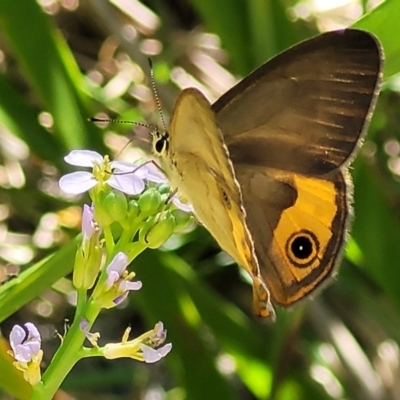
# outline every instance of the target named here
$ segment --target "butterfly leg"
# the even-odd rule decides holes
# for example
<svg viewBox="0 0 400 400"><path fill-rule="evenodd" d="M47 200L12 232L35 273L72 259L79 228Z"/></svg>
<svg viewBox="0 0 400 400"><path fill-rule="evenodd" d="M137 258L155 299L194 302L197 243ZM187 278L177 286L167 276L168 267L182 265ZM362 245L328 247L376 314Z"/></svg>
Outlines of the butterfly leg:
<svg viewBox="0 0 400 400"><path fill-rule="evenodd" d="M276 316L274 309L270 301L270 294L269 292L259 277L253 277L253 306L256 316L264 318L270 318L273 322Z"/></svg>

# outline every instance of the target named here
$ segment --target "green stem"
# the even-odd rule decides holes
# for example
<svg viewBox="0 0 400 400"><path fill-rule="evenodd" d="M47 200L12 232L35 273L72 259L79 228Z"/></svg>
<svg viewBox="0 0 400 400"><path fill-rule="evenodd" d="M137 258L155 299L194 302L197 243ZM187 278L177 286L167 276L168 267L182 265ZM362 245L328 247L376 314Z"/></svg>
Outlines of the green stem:
<svg viewBox="0 0 400 400"><path fill-rule="evenodd" d="M124 226L122 233L115 246L114 251L115 254L119 252L119 251L123 251L127 244L131 243L133 240L140 227L142 220L137 218L131 222L127 227Z"/></svg>
<svg viewBox="0 0 400 400"><path fill-rule="evenodd" d="M108 259L109 261L109 257L114 254L114 247L115 245L113 235L110 226L106 226L108 227L104 227L103 230L105 240L106 250L108 257Z"/></svg>
<svg viewBox="0 0 400 400"><path fill-rule="evenodd" d="M140 242L133 242L129 247L127 254L129 260L132 261L148 247L144 244Z"/></svg>
<svg viewBox="0 0 400 400"><path fill-rule="evenodd" d="M34 386L31 400L48 400L52 399L57 390L61 385L67 375L73 367L79 360L82 356L81 351L85 338L85 334L81 330L79 325L82 315L88 320L90 327L97 317L101 309L93 302L87 306L84 314L76 314L74 321L67 333L59 348L55 354L48 368L44 374L42 379L42 383Z"/></svg>
<svg viewBox="0 0 400 400"><path fill-rule="evenodd" d="M77 292L77 299L76 314L82 315L87 299L87 290L85 289L78 289Z"/></svg>

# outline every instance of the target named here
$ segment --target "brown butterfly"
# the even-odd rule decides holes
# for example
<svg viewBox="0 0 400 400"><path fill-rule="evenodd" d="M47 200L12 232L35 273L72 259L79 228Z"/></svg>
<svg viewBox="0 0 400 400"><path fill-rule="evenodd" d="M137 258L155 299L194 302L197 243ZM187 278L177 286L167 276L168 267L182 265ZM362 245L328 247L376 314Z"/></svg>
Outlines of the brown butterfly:
<svg viewBox="0 0 400 400"><path fill-rule="evenodd" d="M262 316L274 316L274 310L271 303L287 307L308 296L331 277L340 260L351 218L352 181L348 169L367 129L377 98L382 77L383 52L379 41L369 33L354 28L322 34L299 44L280 54L257 69L227 92L213 105L196 89L184 89L178 97L168 131L153 133L153 150L160 158L172 185L192 203L197 217L227 253L250 274L253 280L255 314Z"/></svg>

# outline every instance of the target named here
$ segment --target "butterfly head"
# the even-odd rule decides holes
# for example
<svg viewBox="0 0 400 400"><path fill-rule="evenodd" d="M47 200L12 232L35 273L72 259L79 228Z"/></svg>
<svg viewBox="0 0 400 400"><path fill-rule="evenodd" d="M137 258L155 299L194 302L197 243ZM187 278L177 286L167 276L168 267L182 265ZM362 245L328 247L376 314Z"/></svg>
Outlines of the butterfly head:
<svg viewBox="0 0 400 400"><path fill-rule="evenodd" d="M159 128L154 128L151 133L152 141L152 145L153 151L155 155L160 157L164 157L168 155L169 147L169 135L168 131L162 131L161 132Z"/></svg>

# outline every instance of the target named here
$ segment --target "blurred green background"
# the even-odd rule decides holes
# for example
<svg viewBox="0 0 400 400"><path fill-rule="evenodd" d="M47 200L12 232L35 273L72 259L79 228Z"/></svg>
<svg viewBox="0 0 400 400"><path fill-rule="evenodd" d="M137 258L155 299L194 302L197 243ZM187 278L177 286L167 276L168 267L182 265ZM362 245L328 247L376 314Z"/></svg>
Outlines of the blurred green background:
<svg viewBox="0 0 400 400"><path fill-rule="evenodd" d="M29 398L29 389L10 365L6 353L7 339L13 323L35 322L42 334L46 363L59 344L53 332L63 332L64 320L73 317L73 293L70 277L79 226L80 206L87 199L65 198L58 188L58 178L69 169L62 159L72 148L90 149L131 161L141 153L134 147L148 139L148 132L133 132L132 126L120 124L101 128L86 121L88 117L106 115L134 121L160 122L149 82L148 56L152 56L156 82L164 112L167 117L181 88L198 85L211 100L215 100L240 78L280 51L319 32L353 25L372 32L381 40L386 54L385 82L366 141L352 169L355 189L355 221L338 276L320 296L289 311L277 309L277 323L263 323L252 317L249 280L226 258L206 231L200 227L172 239L160 251L146 251L132 266L145 287L132 295L123 307L102 313L95 326L103 342L118 341L128 324L137 335L153 326L159 320L164 321L174 351L158 364L146 365L130 360L87 359L78 364L61 388L76 399L210 400L215 399L400 399L400 228L399 221L400 199L400 79L396 75L400 70L400 2L396 0L379 1L321 0L145 0L1 0L0 5L0 272L5 282L0 288L0 382L0 399ZM17 278L3 277L18 269L22 272Z"/></svg>

